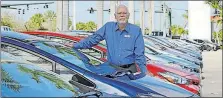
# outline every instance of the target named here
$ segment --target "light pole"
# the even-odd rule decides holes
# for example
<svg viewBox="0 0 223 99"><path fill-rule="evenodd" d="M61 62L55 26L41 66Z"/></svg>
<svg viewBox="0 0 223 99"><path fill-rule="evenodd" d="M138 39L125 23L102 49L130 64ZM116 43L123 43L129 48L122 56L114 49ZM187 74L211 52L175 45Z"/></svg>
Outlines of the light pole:
<svg viewBox="0 0 223 99"><path fill-rule="evenodd" d="M97 23L97 29L101 28L103 24L103 18L104 14L103 13L104 1L97 1L97 21L98 25Z"/></svg>
<svg viewBox="0 0 223 99"><path fill-rule="evenodd" d="M73 19L72 17L73 21L72 19L73 30L76 30L76 1L73 1L73 11L72 9L73 13Z"/></svg>

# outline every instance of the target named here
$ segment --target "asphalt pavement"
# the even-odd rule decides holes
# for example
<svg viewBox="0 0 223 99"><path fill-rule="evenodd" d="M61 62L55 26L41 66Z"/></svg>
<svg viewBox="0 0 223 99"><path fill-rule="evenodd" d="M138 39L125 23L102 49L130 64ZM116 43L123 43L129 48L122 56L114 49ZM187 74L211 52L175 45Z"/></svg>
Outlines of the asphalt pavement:
<svg viewBox="0 0 223 99"><path fill-rule="evenodd" d="M206 51L202 52L203 62L204 66L202 76L206 78L205 79L201 81L202 87L202 93L201 97L222 97L222 50L217 50L219 51L209 51L211 52Z"/></svg>

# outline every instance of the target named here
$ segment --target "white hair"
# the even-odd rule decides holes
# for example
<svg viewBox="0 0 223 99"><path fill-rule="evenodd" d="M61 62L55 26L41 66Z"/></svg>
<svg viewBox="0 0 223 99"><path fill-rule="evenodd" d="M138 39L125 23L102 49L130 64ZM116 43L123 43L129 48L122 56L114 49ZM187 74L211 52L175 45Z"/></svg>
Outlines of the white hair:
<svg viewBox="0 0 223 99"><path fill-rule="evenodd" d="M129 10L128 9L125 5L121 4L117 6L115 12L116 15L117 13L119 8L122 7L126 8L128 14L129 14Z"/></svg>

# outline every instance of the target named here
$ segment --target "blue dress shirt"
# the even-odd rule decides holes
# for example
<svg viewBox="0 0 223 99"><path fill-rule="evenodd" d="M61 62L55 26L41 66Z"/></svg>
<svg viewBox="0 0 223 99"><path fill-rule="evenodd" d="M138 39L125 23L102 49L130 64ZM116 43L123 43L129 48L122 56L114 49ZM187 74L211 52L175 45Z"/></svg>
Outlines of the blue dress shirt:
<svg viewBox="0 0 223 99"><path fill-rule="evenodd" d="M74 44L74 48L79 49L83 49L90 48L98 44L100 41L105 40L107 45L107 59L109 63L116 65L123 65L127 64L136 63L140 67L140 71L144 73L147 71L146 66L146 59L144 53L145 47L143 38L141 30L141 28L135 25L128 23L123 31L119 30L117 22L108 22L102 27L92 35L88 36L86 39L82 40L78 43Z"/></svg>

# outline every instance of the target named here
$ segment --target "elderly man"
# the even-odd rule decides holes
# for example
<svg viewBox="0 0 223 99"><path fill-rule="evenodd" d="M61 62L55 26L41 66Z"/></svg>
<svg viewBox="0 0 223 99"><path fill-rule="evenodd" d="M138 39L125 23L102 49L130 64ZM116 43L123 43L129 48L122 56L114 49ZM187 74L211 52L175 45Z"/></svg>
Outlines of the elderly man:
<svg viewBox="0 0 223 99"><path fill-rule="evenodd" d="M144 42L141 30L141 28L135 25L128 23L129 15L128 9L127 7L123 5L119 5L116 10L115 14L114 14L117 21L118 22L109 22L107 23L92 35L83 40L82 40L78 43L74 44L74 48L77 49L83 49L90 48L95 45L97 45L100 41L105 40L107 45L107 58L109 65L121 69L125 69L129 70L134 74L138 74L136 67L139 66L140 70L140 72L145 73L146 73L147 69L146 68L146 61L144 53L145 45L144 47Z"/></svg>

